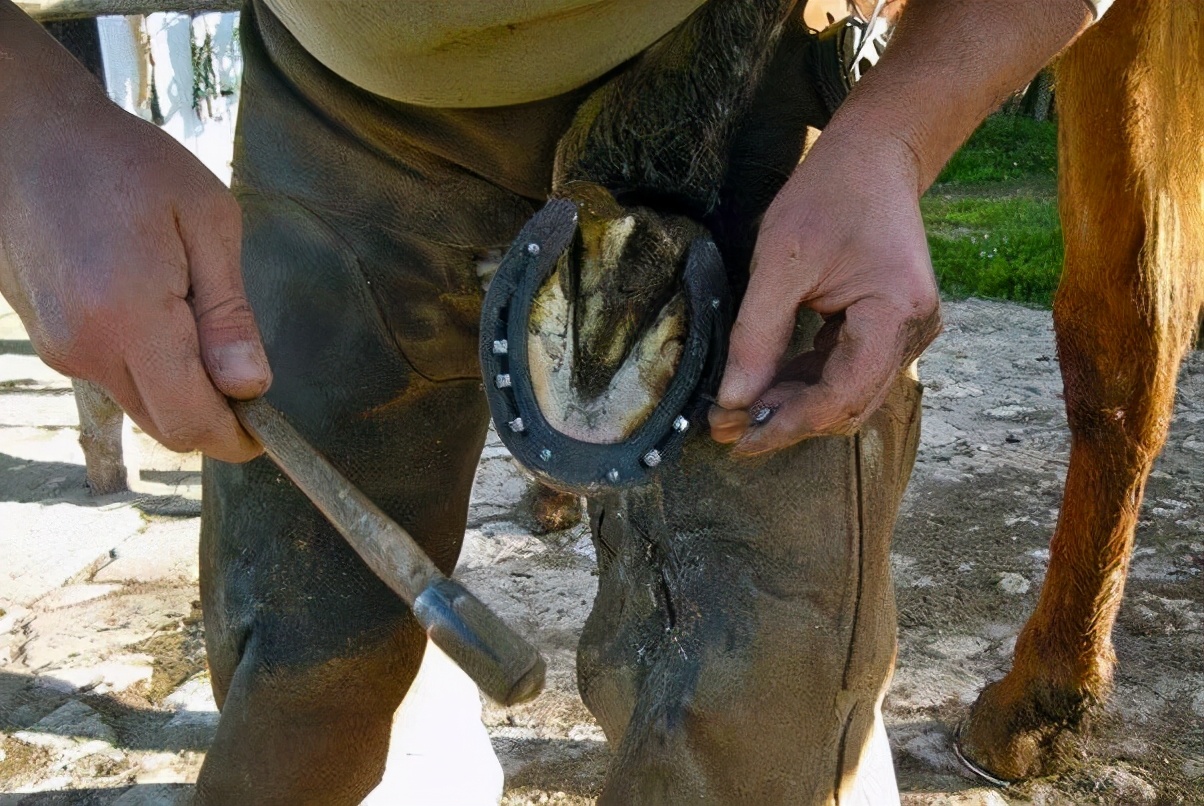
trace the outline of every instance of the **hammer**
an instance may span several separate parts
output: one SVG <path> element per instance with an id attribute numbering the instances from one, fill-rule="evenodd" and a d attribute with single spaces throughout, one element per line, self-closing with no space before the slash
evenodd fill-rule
<path id="1" fill-rule="evenodd" d="M 532 700 L 542 689 L 546 666 L 537 649 L 514 631 L 464 587 L 443 575 L 407 531 L 390 519 L 296 431 L 278 411 L 262 398 L 252 401 L 232 401 L 234 411 L 248 432 L 260 442 L 266 453 L 325 516 L 375 574 L 407 603 L 432 642 L 458 664 L 490 698 L 504 706 Z"/>

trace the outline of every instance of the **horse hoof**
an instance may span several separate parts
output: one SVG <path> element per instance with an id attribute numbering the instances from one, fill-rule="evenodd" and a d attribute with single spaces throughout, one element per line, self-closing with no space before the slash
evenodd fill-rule
<path id="1" fill-rule="evenodd" d="M 989 685 L 981 692 L 967 720 L 959 726 L 955 742 L 957 756 L 971 772 L 989 782 L 1000 786 L 1050 773 L 1066 765 L 1079 750 L 1077 731 L 1087 713 L 1086 700 L 1080 696 L 1039 696 L 1026 692 L 1015 695 L 1010 693 L 1007 678 Z"/>

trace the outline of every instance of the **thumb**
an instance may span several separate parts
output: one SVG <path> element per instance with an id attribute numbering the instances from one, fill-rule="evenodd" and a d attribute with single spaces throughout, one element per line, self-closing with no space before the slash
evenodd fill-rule
<path id="1" fill-rule="evenodd" d="M 181 220 L 189 263 L 193 305 L 202 360 L 215 387 L 229 398 L 250 399 L 263 395 L 271 383 L 271 372 L 250 305 L 246 299 L 241 270 L 241 222 L 237 204 L 232 199 L 221 204 L 222 212 L 205 217 L 207 223 L 213 222 L 204 233 L 192 234 Z"/>
<path id="2" fill-rule="evenodd" d="M 777 372 L 780 361 L 790 343 L 797 316 L 797 304 L 790 304 L 794 298 L 783 294 L 781 288 L 776 288 L 771 271 L 753 272 L 730 337 L 728 359 L 718 396 L 718 404 L 725 409 L 748 409 L 771 384 Z"/>

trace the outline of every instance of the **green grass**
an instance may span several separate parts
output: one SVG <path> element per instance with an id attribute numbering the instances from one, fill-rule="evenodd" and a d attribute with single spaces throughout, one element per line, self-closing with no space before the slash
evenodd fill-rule
<path id="1" fill-rule="evenodd" d="M 930 192 L 921 202 L 934 267 L 942 292 L 951 297 L 975 296 L 1049 305 L 1061 271 L 1063 249 L 1056 202 L 1056 128 L 1054 124 L 1001 115 L 989 118 L 950 162 Z"/>
<path id="2" fill-rule="evenodd" d="M 1057 125 L 1052 122 L 1038 122 L 1023 117 L 999 114 L 988 118 L 953 157 L 937 179 L 937 184 L 954 185 L 1013 182 L 1020 180 L 1053 182 L 1056 178 L 1057 155 L 1056 150 Z"/>
<path id="3" fill-rule="evenodd" d="M 1060 275 L 1063 249 L 1055 199 L 1041 196 L 1019 195 L 1008 198 L 981 197 L 972 195 L 936 196 L 930 194 L 922 203 L 934 268 L 942 291 L 952 297 L 975 296 L 1049 305 Z"/>

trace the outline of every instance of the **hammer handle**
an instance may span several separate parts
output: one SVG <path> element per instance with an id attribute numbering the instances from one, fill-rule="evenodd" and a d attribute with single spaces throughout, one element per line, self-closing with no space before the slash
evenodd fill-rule
<path id="1" fill-rule="evenodd" d="M 506 706 L 534 697 L 542 687 L 545 665 L 537 650 L 458 583 L 445 577 L 406 530 L 393 521 L 320 454 L 263 398 L 232 403 L 235 412 L 247 431 L 261 443 L 266 453 L 324 515 L 376 575 L 408 604 L 432 641 L 447 653 L 494 700 Z"/>

